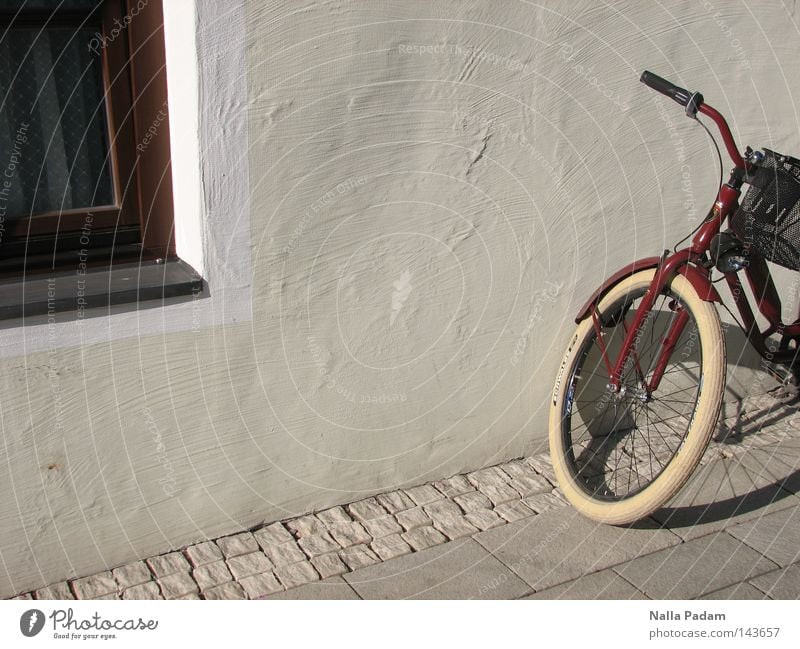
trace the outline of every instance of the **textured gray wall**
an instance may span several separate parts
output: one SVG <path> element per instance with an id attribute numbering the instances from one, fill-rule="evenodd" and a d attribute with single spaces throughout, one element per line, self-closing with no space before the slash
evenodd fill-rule
<path id="1" fill-rule="evenodd" d="M 200 0 L 201 131 L 211 118 L 248 117 L 249 147 L 242 144 L 241 132 L 204 134 L 204 202 L 212 219 L 243 218 L 225 211 L 225 195 L 250 195 L 253 321 L 181 332 L 142 331 L 139 337 L 44 352 L 0 361 L 4 466 L 1 475 L 0 595 L 99 570 L 211 536 L 521 455 L 545 444 L 548 393 L 577 309 L 602 278 L 634 258 L 657 254 L 697 224 L 713 198 L 717 174 L 715 155 L 702 131 L 637 81 L 644 68 L 704 93 L 708 101 L 730 116 L 739 141 L 799 154 L 795 17 L 780 2 L 543 2 L 320 2 L 289 10 L 285 2 L 228 3 L 231 13 Z M 249 188 L 209 169 L 221 158 L 249 167 Z M 216 261 L 235 256 L 229 242 L 209 229 L 204 248 Z M 247 79 L 248 96 L 228 94 L 232 59 Z M 796 304 L 794 275 L 782 273 L 782 282 Z M 746 364 L 736 345 L 729 354 L 733 365 Z"/>

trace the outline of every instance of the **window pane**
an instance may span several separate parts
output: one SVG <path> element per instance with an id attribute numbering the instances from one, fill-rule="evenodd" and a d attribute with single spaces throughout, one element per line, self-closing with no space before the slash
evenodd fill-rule
<path id="1" fill-rule="evenodd" d="M 114 203 L 111 178 L 106 113 L 103 95 L 102 59 L 89 47 L 96 36 L 95 29 L 11 27 L 0 35 L 0 152 L 5 153 L 0 160 L 0 217 L 11 219 L 38 213 L 109 205 Z"/>

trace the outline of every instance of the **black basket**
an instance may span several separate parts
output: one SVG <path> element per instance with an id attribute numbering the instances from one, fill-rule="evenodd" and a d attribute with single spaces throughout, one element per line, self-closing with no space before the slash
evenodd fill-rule
<path id="1" fill-rule="evenodd" d="M 750 185 L 738 209 L 731 218 L 732 229 L 745 245 L 750 245 L 767 260 L 789 269 L 800 271 L 800 161 L 764 148 L 764 158 L 746 178 L 745 182 Z"/>

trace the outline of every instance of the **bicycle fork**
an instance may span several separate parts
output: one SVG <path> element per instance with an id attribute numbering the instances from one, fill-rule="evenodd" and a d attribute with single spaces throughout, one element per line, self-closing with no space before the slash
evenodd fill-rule
<path id="1" fill-rule="evenodd" d="M 609 389 L 618 394 L 622 388 L 621 383 L 622 371 L 631 356 L 642 389 L 648 398 L 659 386 L 670 358 L 685 328 L 689 318 L 688 312 L 673 300 L 669 307 L 678 314 L 672 321 L 660 343 L 660 349 L 655 361 L 646 368 L 642 368 L 635 346 L 642 331 L 650 317 L 657 296 L 661 294 L 668 281 L 677 273 L 677 269 L 688 261 L 688 253 L 679 253 L 668 258 L 659 267 L 635 315 L 630 327 L 625 326 L 623 318 L 622 324 L 625 330 L 625 337 L 618 356 L 613 363 L 602 337 L 602 331 L 595 307 L 592 312 L 593 324 L 602 356 L 609 375 Z M 653 373 L 648 382 L 647 375 L 652 367 Z"/>

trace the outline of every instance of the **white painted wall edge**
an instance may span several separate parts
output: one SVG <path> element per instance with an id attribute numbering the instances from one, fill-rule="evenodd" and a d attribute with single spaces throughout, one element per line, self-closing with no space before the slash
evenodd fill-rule
<path id="1" fill-rule="evenodd" d="M 163 5 L 170 127 L 171 159 L 174 205 L 176 251 L 179 257 L 205 277 L 203 249 L 203 205 L 200 166 L 199 104 L 198 58 L 196 36 L 196 13 L 194 0 L 170 0 Z"/>

